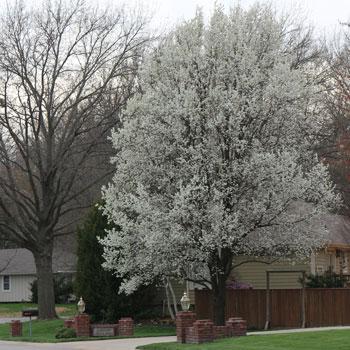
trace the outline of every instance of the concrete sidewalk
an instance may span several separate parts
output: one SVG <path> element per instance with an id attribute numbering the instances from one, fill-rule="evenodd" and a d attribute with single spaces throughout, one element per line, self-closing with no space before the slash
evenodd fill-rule
<path id="1" fill-rule="evenodd" d="M 248 332 L 247 335 L 259 335 L 284 334 L 292 333 L 313 332 L 318 331 L 339 330 L 343 330 L 350 329 L 350 326 L 335 326 L 333 327 L 324 327 L 304 328 L 290 329 L 274 330 L 262 331 Z"/>

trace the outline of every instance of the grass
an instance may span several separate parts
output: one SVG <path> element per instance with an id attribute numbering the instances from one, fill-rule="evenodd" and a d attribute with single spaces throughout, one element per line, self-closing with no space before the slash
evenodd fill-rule
<path id="1" fill-rule="evenodd" d="M 238 338 L 228 338 L 215 341 L 211 343 L 199 344 L 189 344 L 167 343 L 153 344 L 139 347 L 138 349 L 151 350 L 230 350 L 234 349 L 241 350 L 335 350 L 346 350 L 350 349 L 350 330 L 337 330 L 335 331 L 323 331 L 299 333 L 272 335 L 255 335 Z"/>
<path id="2" fill-rule="evenodd" d="M 23 336 L 14 338 L 9 335 L 10 329 L 9 324 L 0 324 L 0 340 L 26 341 L 35 342 L 49 342 L 49 343 L 70 341 L 89 340 L 112 339 L 121 337 L 97 337 L 83 338 L 61 339 L 56 339 L 55 335 L 58 329 L 63 326 L 63 322 L 62 318 L 57 320 L 47 321 L 32 321 L 32 337 L 29 337 L 29 322 L 23 322 Z M 135 330 L 134 337 L 162 336 L 175 335 L 175 328 L 167 326 L 145 325 L 136 325 Z"/>
<path id="3" fill-rule="evenodd" d="M 22 309 L 33 308 L 37 308 L 37 304 L 27 303 L 0 303 L 0 317 L 21 317 L 22 315 Z M 73 316 L 76 312 L 76 305 L 74 304 L 57 304 L 56 306 L 56 310 L 57 314 L 61 317 L 68 317 Z"/>

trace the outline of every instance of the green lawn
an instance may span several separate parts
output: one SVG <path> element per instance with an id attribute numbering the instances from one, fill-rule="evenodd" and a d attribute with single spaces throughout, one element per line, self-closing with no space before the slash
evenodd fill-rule
<path id="1" fill-rule="evenodd" d="M 171 343 L 156 344 L 139 347 L 139 349 L 150 350 L 234 350 L 232 349 L 241 350 L 350 350 L 350 330 L 337 330 L 335 331 L 323 331 L 287 334 L 273 335 L 255 335 L 244 337 L 218 340 L 211 343 L 201 344 L 196 345 Z"/>
<path id="2" fill-rule="evenodd" d="M 90 340 L 107 339 L 94 337 L 90 338 L 57 339 L 56 340 L 55 336 L 57 329 L 63 326 L 63 320 L 59 319 L 60 320 L 44 321 L 32 321 L 32 337 L 29 337 L 29 323 L 25 322 L 23 325 L 23 336 L 14 338 L 10 336 L 10 328 L 9 324 L 0 324 L 0 340 L 30 341 L 35 342 L 56 342 L 69 341 L 86 340 Z M 171 335 L 175 335 L 175 327 L 164 326 L 142 325 L 138 326 L 138 324 L 135 328 L 135 332 L 134 337 L 161 336 Z M 111 337 L 106 338 L 111 340 Z"/>
<path id="3" fill-rule="evenodd" d="M 0 303 L 0 317 L 21 317 L 21 315 L 22 309 L 31 308 L 37 308 L 37 304 L 27 303 Z M 74 304 L 57 304 L 56 307 L 56 311 L 59 316 L 73 316 L 76 312 L 76 305 Z"/>

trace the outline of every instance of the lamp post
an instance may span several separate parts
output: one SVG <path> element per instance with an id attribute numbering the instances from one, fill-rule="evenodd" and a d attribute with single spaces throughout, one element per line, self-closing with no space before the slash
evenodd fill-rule
<path id="1" fill-rule="evenodd" d="M 190 299 L 185 291 L 180 301 L 181 306 L 183 311 L 189 311 L 190 305 Z"/>
<path id="2" fill-rule="evenodd" d="M 78 303 L 77 304 L 79 314 L 83 314 L 85 310 L 85 303 L 82 297 L 80 297 L 80 299 Z"/>

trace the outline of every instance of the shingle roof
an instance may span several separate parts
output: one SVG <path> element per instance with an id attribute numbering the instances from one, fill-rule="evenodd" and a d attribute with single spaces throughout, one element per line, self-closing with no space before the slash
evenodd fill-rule
<path id="1" fill-rule="evenodd" d="M 36 270 L 33 255 L 29 250 L 20 248 L 18 249 L 4 249 L 0 250 L 0 275 L 32 275 L 36 274 Z M 350 218 L 345 216 L 331 214 L 324 217 L 322 224 L 326 226 L 328 230 L 328 241 L 330 246 L 350 246 Z M 76 256 L 74 253 L 60 249 L 56 249 L 54 252 L 53 261 L 53 273 L 62 272 L 72 272 L 76 271 Z"/>
<path id="2" fill-rule="evenodd" d="M 350 248 L 350 218 L 346 216 L 338 215 L 327 215 L 324 219 L 324 223 L 328 230 L 329 240 L 329 244 L 334 246 L 339 245 L 348 245 Z"/>
<path id="3" fill-rule="evenodd" d="M 0 250 L 0 275 L 32 275 L 36 274 L 36 270 L 35 265 L 34 258 L 32 254 L 29 250 L 20 248 L 18 249 L 4 249 Z M 66 252 L 62 253 L 62 252 L 54 251 L 53 258 L 53 273 L 62 272 L 72 272 L 76 271 L 76 255 L 72 253 Z"/>

